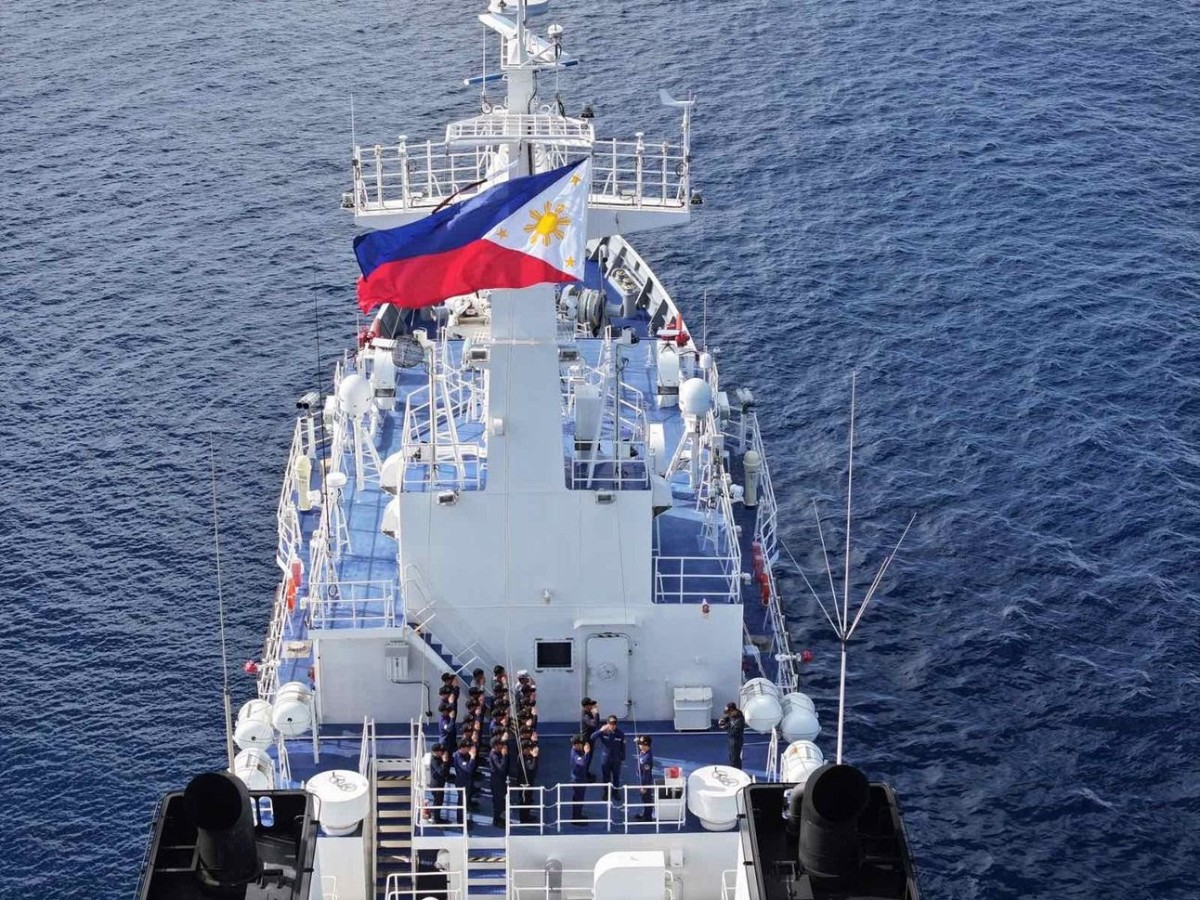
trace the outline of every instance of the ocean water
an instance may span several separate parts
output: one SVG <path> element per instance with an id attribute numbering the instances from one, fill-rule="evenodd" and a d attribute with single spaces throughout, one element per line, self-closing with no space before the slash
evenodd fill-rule
<path id="1" fill-rule="evenodd" d="M 1193 898 L 1200 836 L 1200 767 L 1197 763 L 1200 345 L 1200 119 L 1200 7 L 1189 0 L 985 0 L 560 2 L 557 16 L 584 65 L 561 80 L 569 111 L 593 102 L 601 135 L 673 135 L 674 116 L 657 105 L 657 88 L 698 93 L 694 170 L 706 204 L 688 226 L 635 241 L 695 323 L 707 293 L 709 337 L 728 383 L 752 385 L 759 397 L 788 549 L 819 585 L 824 574 L 816 521 L 840 560 L 851 372 L 858 373 L 852 553 L 858 597 L 912 514 L 917 518 L 851 653 L 848 758 L 898 787 L 928 898 Z M 0 897 L 120 898 L 133 893 L 154 799 L 222 756 L 210 458 L 215 460 L 231 659 L 257 655 L 273 585 L 274 507 L 296 399 L 354 335 L 352 223 L 336 206 L 349 181 L 351 94 L 361 142 L 437 136 L 443 123 L 476 108 L 460 79 L 479 69 L 483 46 L 474 3 L 337 2 L 221 4 L 20 0 L 0 4 L 0 355 L 3 361 L 0 683 Z M 803 585 L 793 573 L 783 580 L 799 641 L 814 651 L 807 687 L 827 706 L 835 695 L 836 649 Z M 235 671 L 237 700 L 253 686 Z"/>

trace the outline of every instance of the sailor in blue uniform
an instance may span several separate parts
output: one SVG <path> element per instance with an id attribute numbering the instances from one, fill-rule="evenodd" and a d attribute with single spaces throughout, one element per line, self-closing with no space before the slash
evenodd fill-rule
<path id="1" fill-rule="evenodd" d="M 439 741 L 450 753 L 458 746 L 457 709 L 448 703 L 444 703 L 438 708 L 441 715 L 439 721 Z"/>
<path id="2" fill-rule="evenodd" d="M 650 736 L 640 736 L 636 738 L 638 779 L 641 786 L 640 792 L 641 811 L 636 818 L 641 821 L 649 821 L 653 819 L 653 811 L 654 759 L 652 749 L 652 740 Z"/>
<path id="3" fill-rule="evenodd" d="M 473 798 L 473 778 L 476 766 L 477 749 L 473 746 L 465 744 L 458 749 L 453 758 L 455 787 L 458 789 L 460 806 L 458 812 L 458 824 L 463 824 L 463 816 L 465 812 L 469 821 L 469 813 Z"/>
<path id="4" fill-rule="evenodd" d="M 614 788 L 614 800 L 619 803 L 619 790 L 621 786 L 621 772 L 626 753 L 625 733 L 618 726 L 617 716 L 609 716 L 605 724 L 594 731 L 591 736 L 591 743 L 600 748 L 601 778 L 609 783 Z"/>
<path id="5" fill-rule="evenodd" d="M 585 696 L 581 703 L 580 721 L 581 725 L 580 733 L 584 738 L 585 744 L 600 724 L 599 716 L 597 710 L 597 703 L 591 698 Z M 586 779 L 590 782 L 595 780 L 591 772 L 589 760 Z"/>
<path id="6" fill-rule="evenodd" d="M 726 707 L 725 711 L 718 721 L 718 727 L 727 732 L 729 760 L 729 765 L 738 769 L 742 768 L 742 750 L 744 738 L 745 724 L 744 715 L 734 702 L 729 702 Z"/>
<path id="7" fill-rule="evenodd" d="M 430 811 L 433 821 L 437 824 L 445 824 L 445 819 L 441 812 L 445 802 L 445 788 L 450 776 L 450 761 L 448 752 L 442 744 L 438 743 L 433 746 L 431 754 L 430 767 L 430 776 L 431 796 Z"/>
<path id="8" fill-rule="evenodd" d="M 493 741 L 491 751 L 488 758 L 490 770 L 489 776 L 492 799 L 492 824 L 500 829 L 506 826 L 506 809 L 508 780 L 510 772 L 510 766 L 507 743 L 502 738 L 498 738 Z"/>
<path id="9" fill-rule="evenodd" d="M 588 817 L 583 813 L 581 805 L 584 799 L 586 786 L 593 780 L 590 770 L 592 755 L 591 746 L 578 734 L 573 740 L 570 756 L 570 775 L 572 786 L 572 804 L 570 808 L 569 816 L 573 824 L 581 828 Z"/>

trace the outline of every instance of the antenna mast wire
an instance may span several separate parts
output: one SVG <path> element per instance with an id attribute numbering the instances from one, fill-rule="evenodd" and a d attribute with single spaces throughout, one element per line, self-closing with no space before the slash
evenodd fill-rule
<path id="1" fill-rule="evenodd" d="M 223 683 L 223 698 L 228 769 L 232 772 L 234 763 L 234 749 L 232 727 L 232 709 L 228 670 L 226 634 L 219 537 L 219 522 L 214 436 L 210 430 L 210 462 L 212 490 L 214 542 L 216 565 L 216 574 Z"/>
<path id="2" fill-rule="evenodd" d="M 844 577 L 843 594 L 843 607 L 840 632 L 841 648 L 836 762 L 840 765 L 843 760 L 843 744 L 845 709 L 845 693 L 847 673 L 847 649 L 849 617 L 848 611 L 850 580 L 851 539 L 851 509 L 853 466 L 854 430 L 856 398 L 856 384 L 857 372 L 852 373 L 852 390 L 850 416 L 848 465 Z"/>

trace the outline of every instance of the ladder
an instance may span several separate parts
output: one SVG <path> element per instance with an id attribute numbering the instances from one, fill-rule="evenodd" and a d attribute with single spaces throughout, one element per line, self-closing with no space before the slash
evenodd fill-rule
<path id="1" fill-rule="evenodd" d="M 507 866 L 506 841 L 504 836 L 492 837 L 469 838 L 467 848 L 467 865 L 465 881 L 466 896 L 472 898 L 490 896 L 507 897 Z"/>
<path id="2" fill-rule="evenodd" d="M 409 759 L 377 759 L 375 797 L 377 828 L 375 855 L 375 893 L 377 900 L 387 900 L 388 888 L 404 892 L 396 896 L 411 897 L 414 884 L 413 874 L 416 870 L 415 855 L 412 846 L 413 823 L 412 768 Z M 393 876 L 389 885 L 389 876 Z"/>

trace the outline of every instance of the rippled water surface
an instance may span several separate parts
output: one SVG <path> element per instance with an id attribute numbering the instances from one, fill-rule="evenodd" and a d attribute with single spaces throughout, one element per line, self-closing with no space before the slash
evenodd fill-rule
<path id="1" fill-rule="evenodd" d="M 584 65 L 562 81 L 570 110 L 593 101 L 602 135 L 674 134 L 655 91 L 698 91 L 695 164 L 706 205 L 689 226 L 636 241 L 694 321 L 707 291 L 710 335 L 727 381 L 754 386 L 761 404 L 788 546 L 807 571 L 821 573 L 813 500 L 838 553 L 851 370 L 859 371 L 854 556 L 860 590 L 912 513 L 917 519 L 851 659 L 850 757 L 900 790 L 929 898 L 1194 897 L 1200 826 L 1200 777 L 1196 754 L 1197 630 L 1200 235 L 1200 6 L 1181 0 L 959 0 L 563 3 L 558 15 Z M 4 490 L 0 801 L 0 896 L 116 898 L 132 894 L 154 799 L 222 756 L 211 516 L 209 434 L 216 445 L 233 659 L 257 654 L 272 587 L 273 517 L 294 402 L 354 332 L 352 225 L 336 204 L 348 184 L 351 93 L 360 141 L 438 136 L 445 119 L 471 115 L 476 98 L 459 83 L 478 68 L 483 41 L 473 2 L 108 3 L 0 3 L 1 318 Z M 804 646 L 815 650 L 808 686 L 825 704 L 834 697 L 835 649 L 797 578 L 784 581 Z"/>

